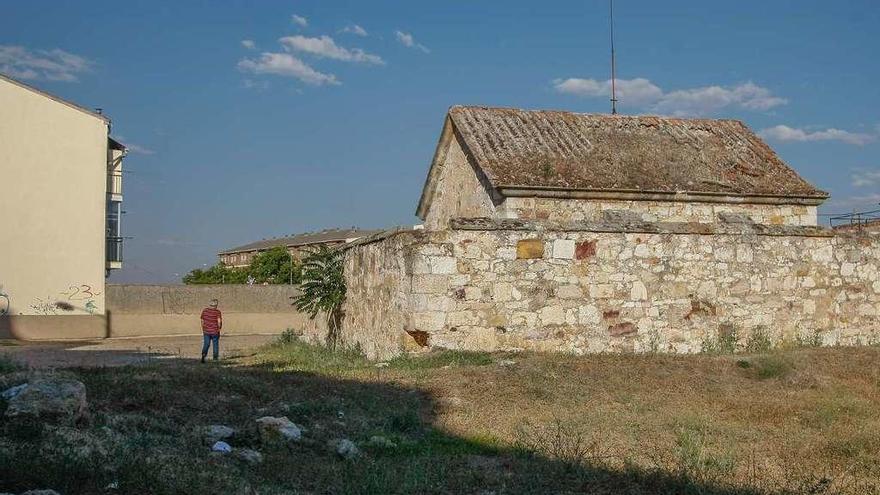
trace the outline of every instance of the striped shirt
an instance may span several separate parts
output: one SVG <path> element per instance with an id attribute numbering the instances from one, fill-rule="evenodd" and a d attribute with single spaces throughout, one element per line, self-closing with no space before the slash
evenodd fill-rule
<path id="1" fill-rule="evenodd" d="M 220 320 L 221 318 L 221 311 L 215 308 L 208 307 L 203 310 L 201 314 L 202 329 L 204 334 L 213 335 L 219 335 L 221 326 Z"/>

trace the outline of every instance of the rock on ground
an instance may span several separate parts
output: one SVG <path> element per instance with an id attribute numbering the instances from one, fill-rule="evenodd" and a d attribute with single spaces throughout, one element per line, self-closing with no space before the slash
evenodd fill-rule
<path id="1" fill-rule="evenodd" d="M 250 449 L 243 448 L 241 449 L 236 449 L 233 454 L 238 458 L 250 464 L 254 465 L 262 463 L 263 457 L 261 453 L 257 451 Z"/>
<path id="2" fill-rule="evenodd" d="M 0 395 L 3 399 L 8 401 L 12 399 L 21 393 L 28 386 L 27 382 L 19 385 L 10 388 L 1 393 Z"/>
<path id="3" fill-rule="evenodd" d="M 216 441 L 211 448 L 213 452 L 227 453 L 231 453 L 233 450 L 231 446 L 227 443 L 222 441 Z"/>
<path id="4" fill-rule="evenodd" d="M 360 452 L 356 445 L 351 441 L 347 439 L 340 439 L 336 444 L 336 453 L 340 456 L 346 459 L 352 459 L 358 456 Z"/>
<path id="5" fill-rule="evenodd" d="M 27 386 L 10 399 L 5 414 L 6 418 L 14 422 L 35 422 L 68 426 L 73 426 L 87 417 L 87 410 L 86 387 L 82 382 L 73 379 L 52 377 L 38 377 L 29 382 Z"/>
<path id="6" fill-rule="evenodd" d="M 205 428 L 204 432 L 206 443 L 213 444 L 218 441 L 228 439 L 235 435 L 235 430 L 230 427 L 223 425 L 211 425 Z"/>
<path id="7" fill-rule="evenodd" d="M 258 424 L 260 436 L 263 443 L 269 445 L 285 444 L 291 442 L 297 442 L 301 440 L 302 436 L 302 429 L 295 424 L 286 417 L 275 417 L 267 416 L 255 420 Z"/>

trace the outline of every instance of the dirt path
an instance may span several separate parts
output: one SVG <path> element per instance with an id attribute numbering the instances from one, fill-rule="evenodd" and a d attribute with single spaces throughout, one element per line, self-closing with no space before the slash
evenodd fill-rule
<path id="1" fill-rule="evenodd" d="M 178 336 L 172 337 L 122 338 L 87 341 L 65 342 L 26 342 L 10 340 L 0 340 L 0 354 L 33 368 L 87 367 L 120 366 L 145 363 L 157 360 L 180 359 L 197 359 L 200 354 L 202 340 L 201 336 Z M 275 335 L 248 335 L 246 336 L 222 336 L 221 341 L 221 358 L 235 356 L 247 355 L 257 348 L 275 339 Z"/>

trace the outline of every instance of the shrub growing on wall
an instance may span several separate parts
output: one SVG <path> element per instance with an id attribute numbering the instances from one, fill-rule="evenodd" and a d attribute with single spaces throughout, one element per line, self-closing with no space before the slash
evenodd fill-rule
<path id="1" fill-rule="evenodd" d="M 326 317 L 328 326 L 328 345 L 334 346 L 336 342 L 343 318 L 342 305 L 345 299 L 346 289 L 343 271 L 343 255 L 342 251 L 322 246 L 310 252 L 304 259 L 302 265 L 300 286 L 302 293 L 295 300 L 295 304 L 298 309 L 309 314 L 312 319 L 320 313 Z"/>

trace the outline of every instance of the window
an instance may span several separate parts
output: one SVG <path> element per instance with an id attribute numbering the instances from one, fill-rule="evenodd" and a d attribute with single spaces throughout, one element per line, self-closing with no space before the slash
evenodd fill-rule
<path id="1" fill-rule="evenodd" d="M 106 239 L 106 256 L 108 261 L 122 262 L 121 212 L 121 202 L 117 201 L 107 200 Z"/>

